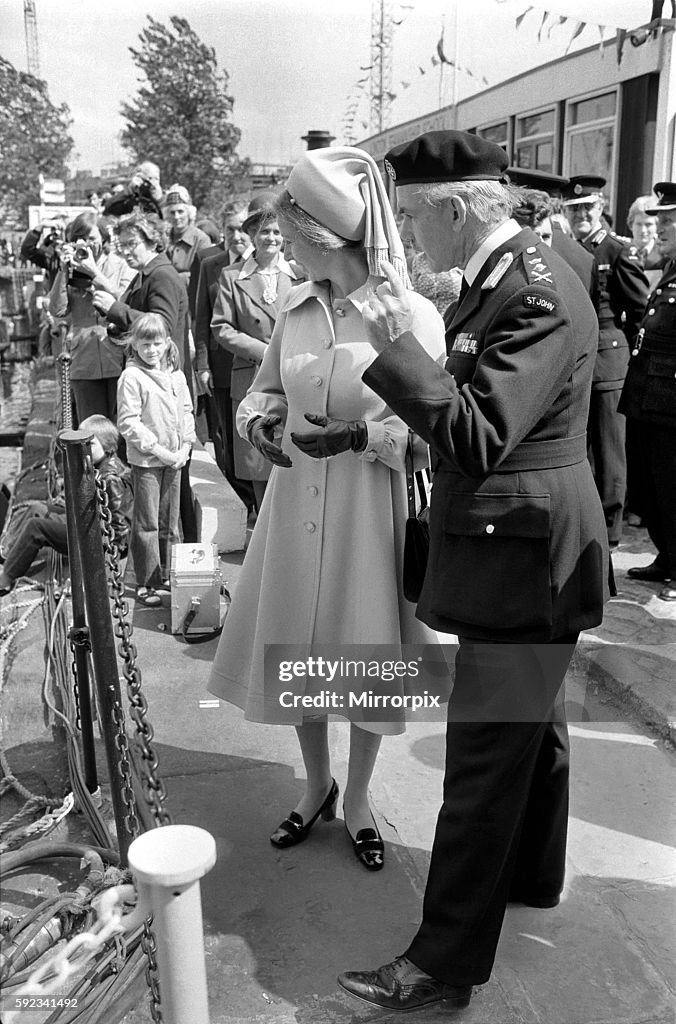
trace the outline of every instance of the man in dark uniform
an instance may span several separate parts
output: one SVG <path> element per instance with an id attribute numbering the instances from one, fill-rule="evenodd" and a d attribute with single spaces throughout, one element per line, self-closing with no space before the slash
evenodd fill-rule
<path id="1" fill-rule="evenodd" d="M 464 269 L 463 295 L 447 333 L 448 359 L 444 368 L 431 360 L 412 333 L 409 301 L 391 268 L 362 313 L 376 357 L 362 379 L 430 445 L 437 462 L 431 505 L 429 562 L 417 614 L 430 627 L 459 636 L 454 688 L 449 703 L 444 799 L 438 819 L 420 929 L 406 953 L 378 970 L 342 974 L 338 981 L 347 991 L 379 1006 L 403 1011 L 441 1001 L 454 1008 L 468 1005 L 472 986 L 488 981 L 508 900 L 547 908 L 558 904 L 564 877 L 568 797 L 568 743 L 561 685 L 580 631 L 600 623 L 606 590 L 607 552 L 603 515 L 586 455 L 586 425 L 597 332 L 596 314 L 581 282 L 568 265 L 510 217 L 514 191 L 502 183 L 507 161 L 502 148 L 475 135 L 453 131 L 429 133 L 387 154 L 386 168 L 395 181 L 404 233 L 412 233 L 436 272 L 457 265 Z"/>
<path id="2" fill-rule="evenodd" d="M 529 226 L 573 268 L 584 284 L 596 309 L 599 301 L 598 270 L 595 258 L 559 227 L 553 219 L 554 199 L 559 201 L 568 178 L 535 169 L 509 167 L 507 174 L 511 183 L 522 187 L 522 202 L 513 212 L 514 219 L 522 226 Z"/>
<path id="3" fill-rule="evenodd" d="M 676 182 L 660 182 L 654 186 L 659 205 L 645 212 L 658 217 L 657 243 L 661 253 L 668 261 L 663 275 L 650 295 L 642 322 L 632 348 L 629 367 L 619 407 L 631 422 L 630 441 L 634 448 L 631 461 L 636 465 L 639 513 L 657 550 L 657 556 L 651 565 L 629 568 L 628 575 L 634 579 L 666 583 L 658 595 L 664 600 L 676 601 Z"/>
<path id="4" fill-rule="evenodd" d="M 573 235 L 594 257 L 598 265 L 600 293 L 598 353 L 594 371 L 588 430 L 590 459 L 604 511 L 610 546 L 618 546 L 621 536 L 626 487 L 625 420 L 617 411 L 629 359 L 629 347 L 636 335 L 647 300 L 648 284 L 637 248 L 633 245 L 625 245 L 602 225 L 604 202 L 602 190 L 606 182 L 602 177 L 577 176 L 570 178 L 566 191 L 565 205 Z"/>

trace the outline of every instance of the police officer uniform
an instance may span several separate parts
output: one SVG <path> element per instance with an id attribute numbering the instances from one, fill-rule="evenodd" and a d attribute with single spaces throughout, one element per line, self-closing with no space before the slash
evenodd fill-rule
<path id="1" fill-rule="evenodd" d="M 490 253 L 480 267 L 467 263 L 468 288 L 447 331 L 448 360 L 443 368 L 431 360 L 412 333 L 401 334 L 374 360 L 362 379 L 428 442 L 437 461 L 431 504 L 429 562 L 417 614 L 427 625 L 459 636 L 454 689 L 450 700 L 444 796 L 436 830 L 420 928 L 404 958 L 373 972 L 349 972 L 338 979 L 347 990 L 381 1006 L 405 1010 L 441 999 L 459 1007 L 469 1001 L 468 986 L 488 981 L 508 899 L 543 907 L 556 905 L 563 885 L 568 807 L 568 738 L 560 688 L 580 630 L 599 624 L 606 592 L 607 546 L 603 514 L 586 455 L 586 427 L 597 336 L 596 312 L 576 273 L 532 232 L 509 219 L 498 226 L 480 248 Z M 432 132 L 388 153 L 385 165 L 397 185 L 474 180 L 502 180 L 507 161 L 501 147 L 463 132 Z"/>
<path id="2" fill-rule="evenodd" d="M 630 454 L 636 467 L 638 510 L 657 550 L 656 559 L 650 566 L 630 568 L 629 575 L 634 578 L 651 581 L 672 581 L 658 594 L 664 600 L 676 600 L 676 260 L 668 263 L 655 289 L 650 293 L 644 315 L 632 348 L 628 371 L 619 407 L 629 421 L 632 449 Z M 652 216 L 676 209 L 676 183 L 657 183 L 653 189 L 659 197 L 659 206 L 645 212 Z"/>
<path id="3" fill-rule="evenodd" d="M 596 259 L 599 275 L 599 342 L 593 377 L 588 430 L 589 454 L 603 507 L 611 546 L 617 544 L 621 537 L 626 488 L 625 421 L 618 413 L 618 405 L 629 359 L 629 343 L 635 336 L 644 310 L 648 292 L 648 284 L 637 247 L 632 244 L 626 245 L 603 226 L 579 243 Z M 565 207 L 601 199 L 605 179 L 591 176 L 577 176 L 570 179 L 566 192 Z"/>

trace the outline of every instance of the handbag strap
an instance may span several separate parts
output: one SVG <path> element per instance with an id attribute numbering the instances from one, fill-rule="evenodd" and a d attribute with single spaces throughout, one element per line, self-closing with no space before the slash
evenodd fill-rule
<path id="1" fill-rule="evenodd" d="M 408 510 L 408 518 L 416 518 L 415 483 L 415 476 L 413 466 L 412 437 L 412 430 L 408 431 L 405 459 L 406 479 Z"/>
<path id="2" fill-rule="evenodd" d="M 425 472 L 424 470 L 414 471 L 412 442 L 413 432 L 409 429 L 408 434 L 405 460 L 408 508 L 408 518 L 415 518 L 418 513 L 416 509 L 416 503 L 415 490 L 417 485 L 420 503 L 420 512 L 428 507 L 428 499 Z"/>

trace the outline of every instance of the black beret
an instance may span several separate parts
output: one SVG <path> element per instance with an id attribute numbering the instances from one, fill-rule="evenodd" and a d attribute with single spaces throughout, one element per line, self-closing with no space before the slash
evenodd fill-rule
<path id="1" fill-rule="evenodd" d="M 536 169 L 530 169 L 510 166 L 507 170 L 507 175 L 511 183 L 523 187 L 544 191 L 551 195 L 561 195 L 569 179 L 562 176 Z"/>
<path id="2" fill-rule="evenodd" d="M 658 200 L 657 206 L 651 209 L 646 209 L 645 214 L 652 216 L 656 216 L 661 212 L 665 212 L 676 209 L 676 183 L 672 182 L 659 182 L 654 185 L 653 190 Z"/>
<path id="3" fill-rule="evenodd" d="M 603 189 L 606 184 L 606 179 L 600 176 L 582 175 L 578 175 L 570 178 L 564 192 L 565 198 L 565 205 L 569 206 L 585 202 L 594 201 L 603 197 Z"/>
<path id="4" fill-rule="evenodd" d="M 507 155 L 501 147 L 477 135 L 455 130 L 428 132 L 410 142 L 394 148 L 387 153 L 384 163 L 386 170 L 397 186 L 411 184 L 440 183 L 467 180 L 491 180 L 504 181 L 504 172 L 508 165 Z"/>

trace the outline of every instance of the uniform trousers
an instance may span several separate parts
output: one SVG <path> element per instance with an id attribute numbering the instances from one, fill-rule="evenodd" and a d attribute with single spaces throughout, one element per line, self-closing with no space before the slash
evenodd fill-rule
<path id="1" fill-rule="evenodd" d="M 443 803 L 438 818 L 419 931 L 406 953 L 413 963 L 440 981 L 457 986 L 485 984 L 491 972 L 508 899 L 535 901 L 557 900 L 564 883 L 568 808 L 569 746 L 564 704 L 563 682 L 579 634 L 571 634 L 547 644 L 496 644 L 460 638 L 455 665 L 455 685 L 449 702 Z"/>
<path id="2" fill-rule="evenodd" d="M 617 412 L 622 389 L 604 390 L 592 387 L 587 433 L 589 457 L 605 517 L 609 543 L 614 544 L 621 540 L 626 489 L 627 465 L 625 446 L 625 417 Z"/>
<path id="3" fill-rule="evenodd" d="M 634 510 L 639 514 L 657 551 L 656 561 L 672 579 L 676 579 L 676 427 L 667 427 L 632 419 L 629 434 L 629 455 L 635 470 Z"/>

